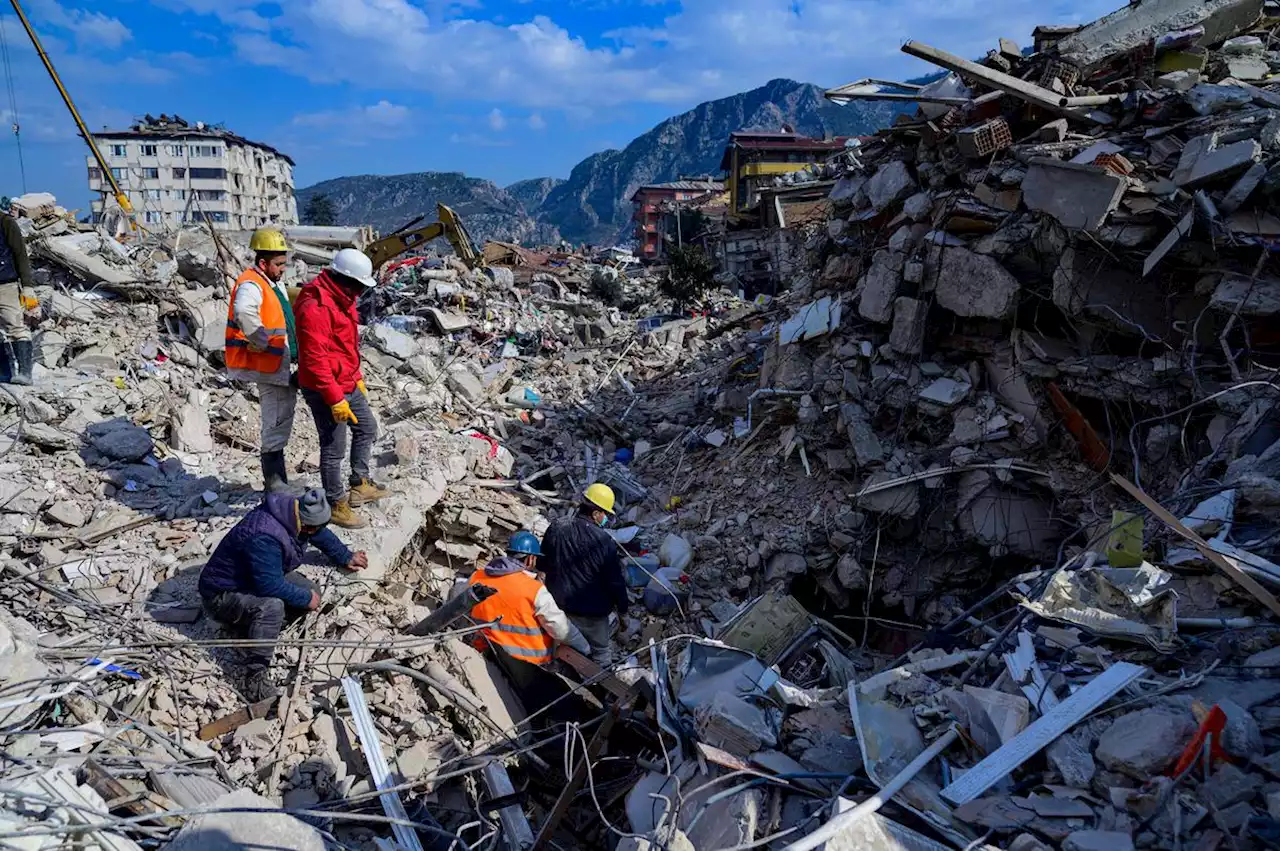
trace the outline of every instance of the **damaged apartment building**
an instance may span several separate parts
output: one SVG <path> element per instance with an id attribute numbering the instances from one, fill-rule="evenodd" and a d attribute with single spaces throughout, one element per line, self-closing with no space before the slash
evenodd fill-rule
<path id="1" fill-rule="evenodd" d="M 892 127 L 820 149 L 792 138 L 734 138 L 731 177 L 768 146 L 800 146 L 802 163 L 755 160 L 749 232 L 788 231 L 788 264 L 767 298 L 743 299 L 725 287 L 685 314 L 663 299 L 659 267 L 608 269 L 573 251 L 494 244 L 443 257 L 389 255 L 361 312 L 364 374 L 381 429 L 373 457 L 394 495 L 368 509 L 372 527 L 342 535 L 371 561 L 358 576 L 307 563 L 300 570 L 323 586 L 323 605 L 285 630 L 273 665 L 284 699 L 246 706 L 232 660 L 242 643 L 203 614 L 194 578 L 221 536 L 256 502 L 257 404 L 219 365 L 229 285 L 247 262 L 247 234 L 196 227 L 124 241 L 74 220 L 47 194 L 19 197 L 14 208 L 37 265 L 36 384 L 0 393 L 0 843 L 27 849 L 357 848 L 363 851 L 605 849 L 956 851 L 1256 851 L 1280 847 L 1280 421 L 1277 351 L 1280 136 L 1280 8 L 1260 0 L 1142 0 L 1084 26 L 1037 29 L 1031 49 L 1004 38 L 976 58 L 909 40 L 901 49 L 939 69 L 921 85 L 863 79 L 827 92 L 835 104 L 862 97 L 904 104 Z M 545 669 L 475 647 L 469 597 L 452 592 L 522 528 L 542 535 L 597 480 L 619 495 L 613 535 L 631 602 L 616 618 L 617 662 L 605 670 L 565 647 Z M 377 244 L 363 228 L 309 228 L 284 283 L 307 281 L 337 246 Z M 300 417 L 287 460 L 295 481 L 316 479 L 314 424 Z"/>
<path id="2" fill-rule="evenodd" d="M 208 222 L 215 228 L 225 230 L 250 230 L 264 224 L 298 224 L 293 175 L 294 162 L 289 156 L 265 144 L 240 137 L 222 127 L 162 114 L 158 119 L 148 115 L 127 130 L 95 132 L 94 139 L 119 187 L 124 191 L 144 224 L 174 226 L 194 222 Z M 87 156 L 89 188 L 97 197 L 91 204 L 95 220 L 101 220 L 111 194 L 95 158 Z"/>

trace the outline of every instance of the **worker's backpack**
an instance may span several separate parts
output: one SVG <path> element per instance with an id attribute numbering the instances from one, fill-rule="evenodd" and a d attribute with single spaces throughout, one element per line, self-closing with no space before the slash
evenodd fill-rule
<path id="1" fill-rule="evenodd" d="M 7 238 L 0 236 L 0 283 L 8 283 L 18 280 L 19 276 L 15 256 Z"/>

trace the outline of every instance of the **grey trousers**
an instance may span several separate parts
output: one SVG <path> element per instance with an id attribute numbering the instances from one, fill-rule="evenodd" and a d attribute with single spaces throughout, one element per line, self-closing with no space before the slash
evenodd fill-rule
<path id="1" fill-rule="evenodd" d="M 0 284 L 0 337 L 10 343 L 31 340 L 31 332 L 25 323 L 25 314 L 21 300 L 21 287 L 18 281 Z"/>
<path id="2" fill-rule="evenodd" d="M 291 434 L 296 409 L 297 391 L 296 387 L 259 383 L 258 387 L 260 399 L 261 416 L 260 445 L 262 453 L 282 451 L 287 447 Z"/>
<path id="3" fill-rule="evenodd" d="M 569 614 L 569 619 L 580 631 L 590 646 L 590 658 L 603 668 L 609 668 L 613 662 L 613 652 L 612 631 L 608 616 L 598 617 L 583 616 Z"/>
<path id="4" fill-rule="evenodd" d="M 286 605 L 283 600 L 273 597 L 264 597 L 238 592 L 224 592 L 211 597 L 204 597 L 204 605 L 210 616 L 221 623 L 242 632 L 250 639 L 273 642 L 270 646 L 249 648 L 243 652 L 248 667 L 269 667 L 274 651 L 274 641 L 280 636 L 287 615 L 298 617 L 306 613 L 307 609 L 296 609 Z M 285 580 L 313 592 L 319 592 L 319 586 L 296 572 L 285 574 Z"/>
<path id="5" fill-rule="evenodd" d="M 302 395 L 311 410 L 319 433 L 320 449 L 320 469 L 323 487 L 331 505 L 347 497 L 349 487 L 360 484 L 363 479 L 369 478 L 372 448 L 377 436 L 376 420 L 365 396 L 357 389 L 345 396 L 358 422 L 349 428 L 347 424 L 334 422 L 330 407 L 317 392 L 303 388 Z M 343 459 L 347 452 L 347 430 L 353 433 L 350 452 L 351 473 L 346 486 L 343 485 L 341 471 Z"/>

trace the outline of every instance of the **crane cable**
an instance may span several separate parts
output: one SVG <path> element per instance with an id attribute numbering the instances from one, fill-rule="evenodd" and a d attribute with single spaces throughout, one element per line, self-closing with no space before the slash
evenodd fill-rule
<path id="1" fill-rule="evenodd" d="M 20 171 L 23 194 L 27 194 L 27 186 L 24 160 L 21 141 L 17 104 L 8 44 L 5 29 L 3 16 L 0 16 L 0 53 L 2 57 L 6 79 L 6 86 L 10 104 L 10 113 L 12 117 L 12 127 L 15 140 Z"/>

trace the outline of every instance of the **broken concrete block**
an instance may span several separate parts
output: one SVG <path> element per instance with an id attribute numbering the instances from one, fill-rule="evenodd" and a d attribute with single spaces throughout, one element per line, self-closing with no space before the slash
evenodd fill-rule
<path id="1" fill-rule="evenodd" d="M 1085 830 L 1072 832 L 1062 844 L 1063 851 L 1134 851 L 1134 843 L 1129 833 L 1117 831 L 1093 830 Z"/>
<path id="2" fill-rule="evenodd" d="M 54 521 L 71 528 L 80 528 L 85 524 L 86 520 L 84 513 L 77 504 L 66 500 L 62 500 L 55 503 L 47 509 L 46 515 Z"/>
<path id="3" fill-rule="evenodd" d="M 77 371 L 92 373 L 114 372 L 119 369 L 119 354 L 112 349 L 102 346 L 93 346 L 77 355 L 71 362 L 70 366 Z"/>
<path id="4" fill-rule="evenodd" d="M 861 590 L 867 587 L 868 581 L 868 575 L 866 570 L 852 553 L 844 553 L 836 563 L 836 578 L 842 587 L 851 591 Z"/>
<path id="5" fill-rule="evenodd" d="M 1180 92 L 1189 91 L 1201 82 L 1200 72 L 1193 70 L 1181 70 L 1164 74 L 1157 77 L 1154 82 L 1157 87 Z"/>
<path id="6" fill-rule="evenodd" d="M 933 200 L 929 192 L 918 192 L 907 199 L 904 203 L 903 214 L 914 221 L 921 222 L 929 220 L 932 214 Z"/>
<path id="7" fill-rule="evenodd" d="M 385 324 L 377 324 L 368 329 L 367 336 L 369 343 L 383 353 L 402 360 L 407 360 L 417 353 L 417 343 L 412 337 Z"/>
<path id="8" fill-rule="evenodd" d="M 47 368 L 56 368 L 60 363 L 68 345 L 68 340 L 65 335 L 53 329 L 38 331 L 33 338 L 34 353 L 36 361 Z"/>
<path id="9" fill-rule="evenodd" d="M 1126 179 L 1104 168 L 1060 161 L 1047 158 L 1034 158 L 1022 183 L 1023 201 L 1029 209 L 1050 215 L 1067 228 L 1092 231 L 1101 227 L 1120 202 L 1126 187 Z"/>
<path id="10" fill-rule="evenodd" d="M 65 451 L 71 449 L 77 444 L 77 440 L 71 435 L 49 425 L 28 421 L 23 423 L 20 432 L 24 442 L 52 451 Z"/>
<path id="11" fill-rule="evenodd" d="M 858 507 L 876 513 L 893 515 L 906 518 L 914 517 L 919 512 L 919 489 L 916 483 L 905 484 L 871 493 L 863 493 L 857 500 Z M 899 476 L 886 472 L 878 472 L 869 477 L 863 485 L 862 491 L 895 480 Z"/>
<path id="12" fill-rule="evenodd" d="M 1043 142 L 1054 143 L 1060 142 L 1065 140 L 1068 129 L 1068 124 L 1067 119 L 1063 118 L 1052 121 L 1040 128 L 1037 134 L 1039 140 Z"/>
<path id="13" fill-rule="evenodd" d="M 1268 172 L 1267 166 L 1262 163 L 1254 163 L 1236 182 L 1217 206 L 1220 212 L 1224 214 L 1232 214 L 1241 207 L 1262 181 Z"/>
<path id="14" fill-rule="evenodd" d="M 1058 737 L 1046 749 L 1045 754 L 1051 766 L 1056 769 L 1066 785 L 1081 789 L 1088 789 L 1097 769 L 1091 751 L 1078 735 L 1069 733 Z"/>
<path id="15" fill-rule="evenodd" d="M 450 369 L 446 381 L 447 385 L 451 391 L 473 403 L 478 403 L 485 398 L 484 386 L 477 376 L 464 366 L 460 365 Z"/>
<path id="16" fill-rule="evenodd" d="M 925 387 L 919 394 L 920 400 L 945 408 L 952 408 L 964 400 L 972 389 L 970 385 L 950 378 L 943 377 L 937 379 Z"/>
<path id="17" fill-rule="evenodd" d="M 1020 287 L 1018 281 L 996 260 L 989 256 L 976 254 L 964 248 L 949 246 L 935 246 L 930 251 L 926 261 L 925 284 L 935 283 L 937 305 L 962 317 L 1006 318 L 1014 312 Z"/>
<path id="18" fill-rule="evenodd" d="M 1263 128 L 1259 137 L 1259 141 L 1265 151 L 1274 152 L 1280 149 L 1280 114 L 1272 113 L 1275 117 L 1270 120 Z"/>
<path id="19" fill-rule="evenodd" d="M 864 467 L 883 462 L 886 456 L 883 446 L 865 414 L 859 406 L 852 404 L 841 405 L 841 415 L 858 467 Z"/>
<path id="20" fill-rule="evenodd" d="M 861 316 L 867 320 L 879 323 L 887 323 L 891 321 L 893 303 L 901 284 L 904 261 L 903 255 L 888 251 L 878 251 L 875 256 L 871 267 L 858 285 L 859 303 L 858 309 Z"/>
<path id="21" fill-rule="evenodd" d="M 1161 772 L 1174 762 L 1197 729 L 1197 723 L 1188 711 L 1162 705 L 1127 714 L 1116 720 L 1100 737 L 1095 753 L 1096 759 L 1109 769 L 1143 779 Z"/>
<path id="22" fill-rule="evenodd" d="M 206 453 L 214 451 L 214 443 L 211 432 L 211 426 L 206 407 L 201 401 L 199 391 L 192 389 L 185 402 L 174 414 L 170 425 L 169 442 L 173 449 L 179 452 L 196 453 Z"/>
<path id="23" fill-rule="evenodd" d="M 1264 744 L 1260 727 L 1252 714 L 1230 698 L 1220 698 L 1217 703 L 1227 716 L 1227 720 L 1222 736 L 1222 747 L 1233 756 L 1244 759 L 1263 753 Z"/>
<path id="24" fill-rule="evenodd" d="M 217 811 L 193 816 L 166 847 L 172 851 L 238 851 L 245 848 L 267 847 L 280 851 L 323 851 L 325 844 L 319 832 L 308 824 L 276 808 L 274 804 L 246 789 L 240 789 L 217 798 L 209 807 Z"/>
<path id="25" fill-rule="evenodd" d="M 1262 786 L 1260 776 L 1247 773 L 1236 766 L 1226 762 L 1214 772 L 1206 786 L 1210 801 L 1219 810 L 1252 800 Z"/>
<path id="26" fill-rule="evenodd" d="M 802 575 L 808 571 L 807 562 L 803 554 L 791 552 L 777 552 L 770 557 L 766 568 L 765 581 L 770 582 L 780 579 L 784 579 L 792 575 Z"/>
<path id="27" fill-rule="evenodd" d="M 1217 134 L 1208 134 L 1191 139 L 1184 148 L 1178 164 L 1172 175 L 1173 183 L 1182 188 L 1195 188 L 1219 179 L 1229 177 L 1246 170 L 1261 157 L 1261 146 L 1256 140 L 1246 139 L 1220 147 Z"/>
<path id="28" fill-rule="evenodd" d="M 881 166 L 866 185 L 866 192 L 875 211 L 882 211 L 907 198 L 917 186 L 904 161 L 895 159 Z"/>
<path id="29" fill-rule="evenodd" d="M 1203 27 L 1205 33 L 1196 41 L 1205 45 L 1217 44 L 1248 30 L 1261 17 L 1263 0 L 1164 0 L 1160 2 L 1126 6 L 1087 25 L 1057 42 L 1056 49 L 1061 59 L 1078 67 L 1083 71 L 1090 71 L 1113 58 L 1147 44 L 1155 37 L 1165 33 Z"/>
<path id="30" fill-rule="evenodd" d="M 889 341 L 891 348 L 904 355 L 913 355 L 922 353 L 927 306 L 919 300 L 908 297 L 897 297 L 894 302 L 893 322 Z"/>
<path id="31" fill-rule="evenodd" d="M 1210 300 L 1210 306 L 1219 311 L 1238 314 L 1247 317 L 1269 317 L 1280 313 L 1280 278 L 1261 277 L 1256 280 L 1241 274 L 1229 273 L 1223 275 L 1221 282 L 1216 286 Z"/>

